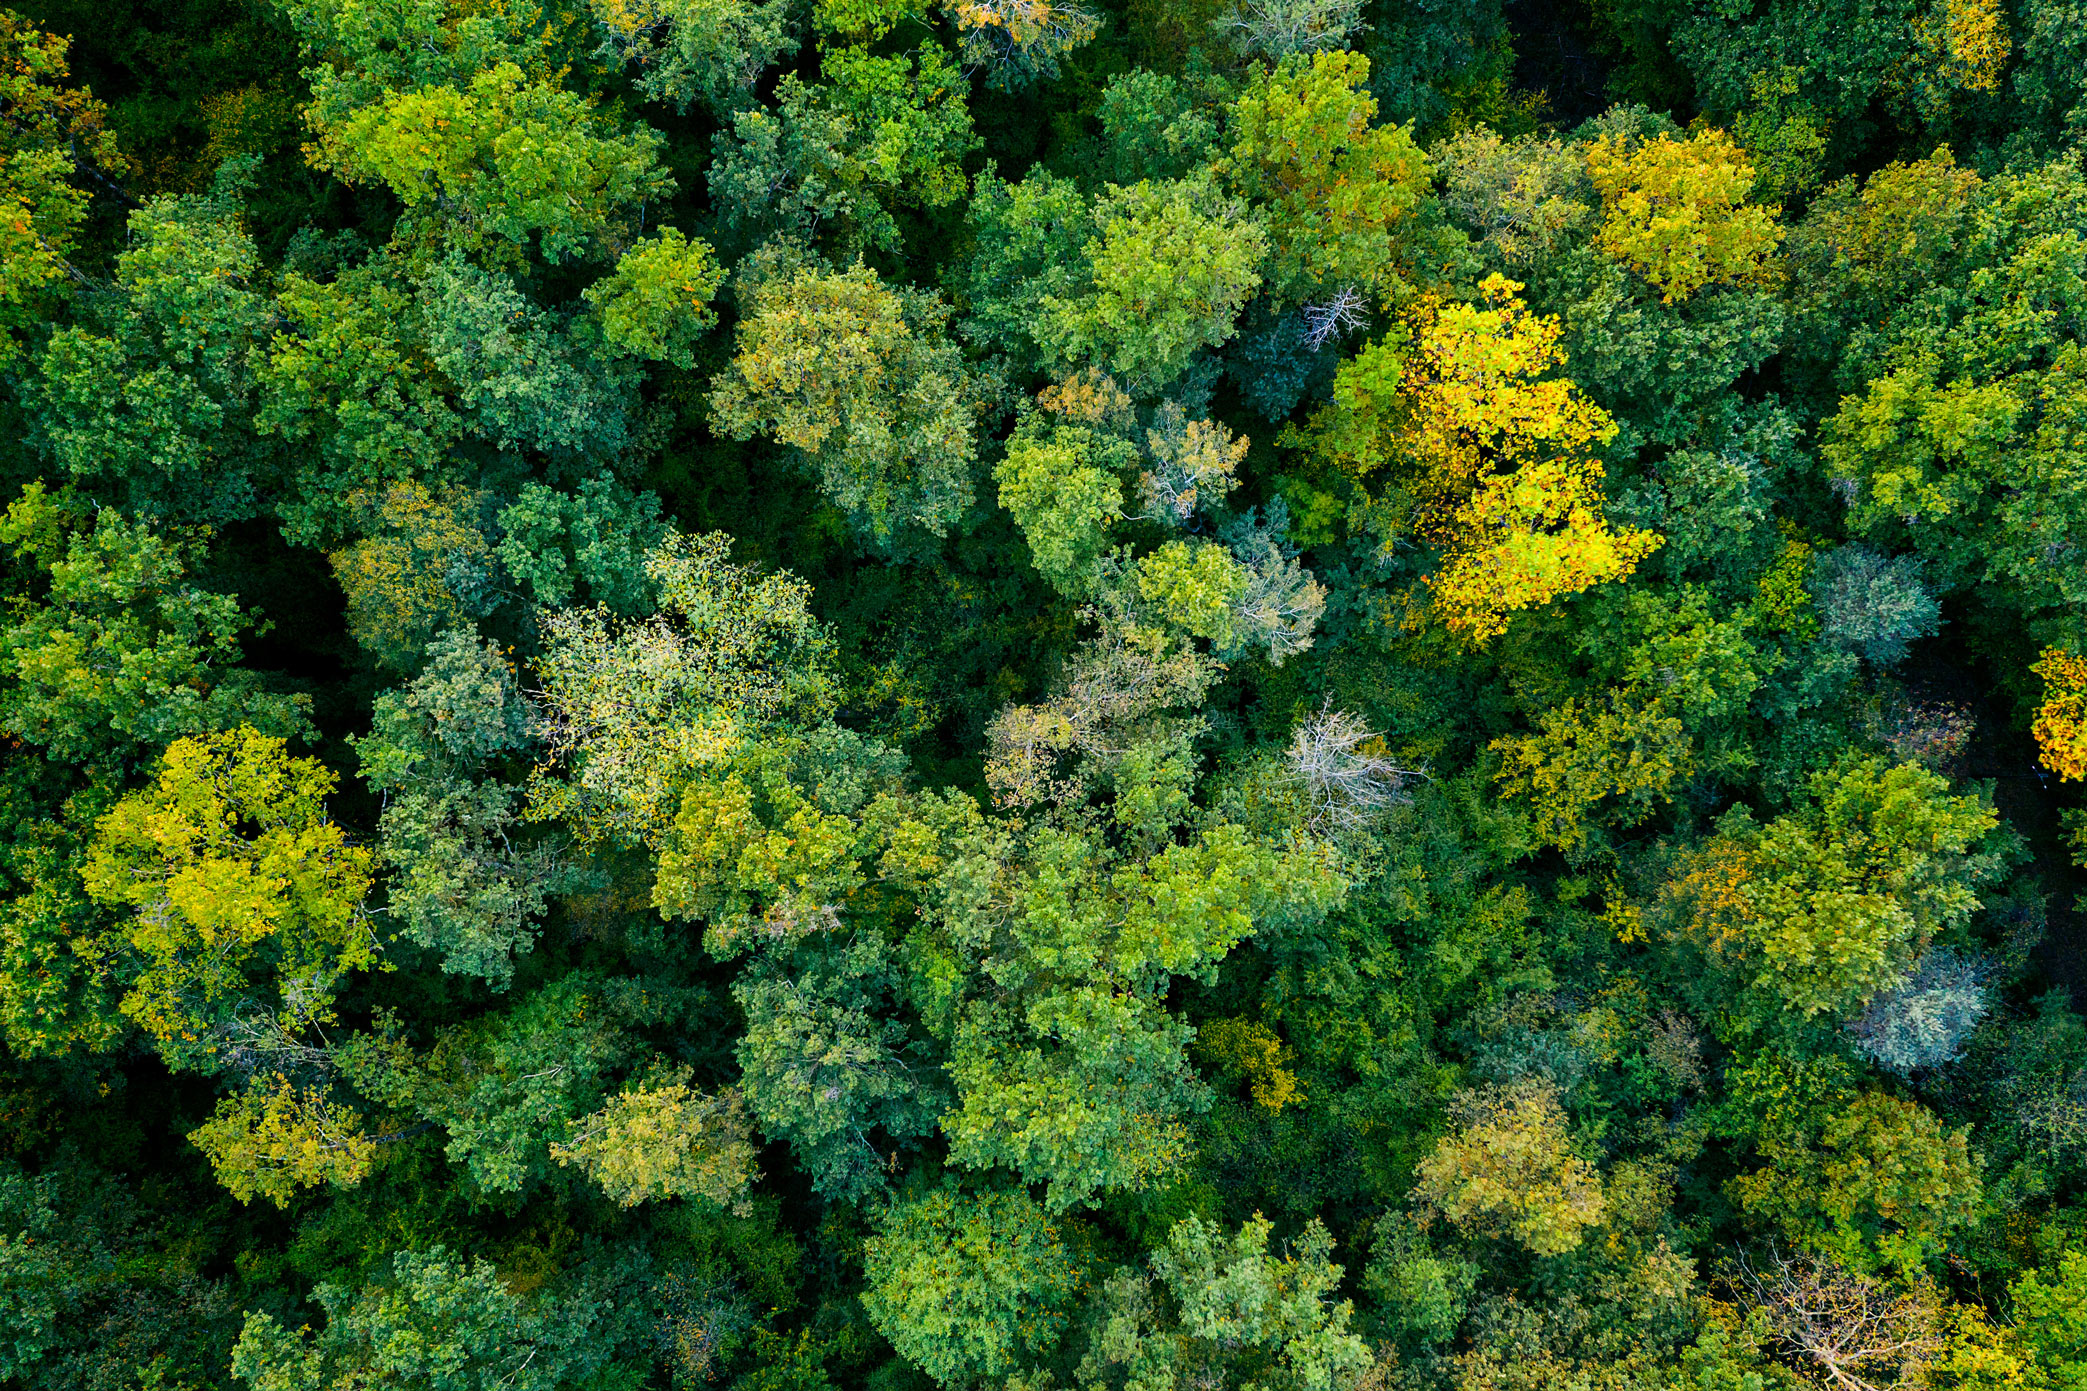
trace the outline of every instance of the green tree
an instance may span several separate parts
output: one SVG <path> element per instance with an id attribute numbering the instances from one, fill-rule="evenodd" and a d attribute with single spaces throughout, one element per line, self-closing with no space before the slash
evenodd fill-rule
<path id="1" fill-rule="evenodd" d="M 1855 1090 L 1846 1065 L 1831 1057 L 1814 1063 L 1762 1052 L 1733 1069 L 1723 1123 L 1727 1130 L 1752 1140 L 1763 1166 L 1730 1179 L 1726 1190 L 1748 1215 L 1779 1224 L 1792 1239 L 1863 1269 L 1889 1265 L 1909 1272 L 1945 1249 L 1953 1232 L 1979 1218 L 1984 1188 L 1964 1129 L 1950 1129 L 1921 1104 L 1881 1092 Z"/>
<path id="2" fill-rule="evenodd" d="M 1207 178 L 1106 188 L 1091 212 L 1095 235 L 1083 246 L 1084 272 L 1067 292 L 1040 295 L 1039 344 L 1060 362 L 1096 364 L 1140 388 L 1161 388 L 1183 374 L 1196 350 L 1219 346 L 1231 336 L 1237 315 L 1262 280 L 1261 267 L 1268 248 L 1268 233 L 1243 202 L 1226 196 Z"/>
<path id="3" fill-rule="evenodd" d="M 114 755 L 121 763 L 175 739 L 242 722 L 284 736 L 305 731 L 307 700 L 267 691 L 255 673 L 238 668 L 240 631 L 253 628 L 255 617 L 231 596 L 207 591 L 189 576 L 203 549 L 200 537 L 163 534 L 110 508 L 89 515 L 69 491 L 52 495 L 39 482 L 27 485 L 0 520 L 0 543 L 12 547 L 22 580 L 0 632 L 0 669 L 9 678 L 0 691 L 0 728 L 68 763 Z"/>
<path id="4" fill-rule="evenodd" d="M 1240 192 L 1266 206 L 1271 262 L 1267 277 L 1271 292 L 1293 304 L 1346 286 L 1388 291 L 1399 283 L 1398 244 L 1403 226 L 1414 217 L 1430 180 L 1429 166 L 1405 127 L 1373 126 L 1378 104 L 1368 91 L 1369 60 L 1358 53 L 1339 51 L 1287 59 L 1274 71 L 1258 70 L 1234 105 L 1230 120 L 1235 139 L 1227 168 Z"/>
<path id="5" fill-rule="evenodd" d="M 1048 1355 L 1066 1324 L 1063 1309 L 1074 1292 L 1077 1272 L 1053 1220 L 1019 1189 L 967 1191 L 951 1182 L 920 1197 L 898 1203 L 863 1248 L 869 1287 L 862 1297 L 872 1323 L 905 1358 L 948 1387 L 1012 1373 L 1027 1356 Z"/>
<path id="6" fill-rule="evenodd" d="M 251 172 L 251 162 L 235 161 L 224 168 L 210 194 L 157 197 L 129 215 L 129 245 L 119 254 L 111 293 L 96 298 L 90 319 L 52 333 L 38 370 L 32 410 L 55 458 L 76 479 L 114 482 L 140 508 L 196 522 L 250 517 L 256 509 L 259 459 L 248 424 L 254 399 L 253 352 L 271 313 L 256 284 L 259 254 L 240 220 L 240 193 Z"/>
<path id="7" fill-rule="evenodd" d="M 382 93 L 376 100 L 335 120 L 319 114 L 315 161 L 348 184 L 382 184 L 407 207 L 406 232 L 497 257 L 533 247 L 549 260 L 561 260 L 620 247 L 639 204 L 667 193 L 672 184 L 656 164 L 660 137 L 645 126 L 621 126 L 603 117 L 586 99 L 529 76 L 512 62 L 500 62 L 459 82 Z"/>
<path id="8" fill-rule="evenodd" d="M 74 180 L 84 166 L 122 167 L 113 133 L 105 128 L 106 108 L 84 89 L 67 87 L 69 39 L 41 31 L 13 13 L 0 13 L 0 106 L 7 114 L 0 126 L 0 367 L 9 364 L 22 350 L 16 334 L 42 321 L 67 273 L 78 230 L 88 211 L 88 195 Z"/>
<path id="9" fill-rule="evenodd" d="M 807 267 L 761 280 L 746 293 L 735 358 L 713 383 L 712 408 L 722 429 L 741 439 L 764 433 L 795 450 L 865 544 L 888 557 L 918 552 L 949 531 L 972 503 L 975 449 L 972 387 L 960 354 L 941 334 L 948 312 L 935 298 L 887 287 L 873 271 L 860 264 L 844 272 Z"/>
<path id="10" fill-rule="evenodd" d="M 493 1267 L 482 1260 L 466 1261 L 439 1246 L 395 1255 L 387 1279 L 354 1292 L 332 1284 L 321 1285 L 313 1295 L 328 1316 L 322 1331 L 286 1330 L 272 1313 L 250 1313 L 233 1354 L 231 1372 L 256 1391 L 339 1391 L 384 1384 L 425 1386 L 430 1391 L 555 1391 L 605 1358 L 584 1344 L 595 1311 L 582 1302 L 563 1306 L 549 1298 L 526 1303 L 508 1291 Z"/>
<path id="11" fill-rule="evenodd" d="M 602 40 L 596 56 L 638 68 L 637 88 L 650 100 L 671 104 L 681 113 L 698 100 L 722 114 L 752 103 L 754 86 L 765 71 L 797 47 L 791 8 L 780 0 L 589 0 Z"/>
<path id="12" fill-rule="evenodd" d="M 664 361 L 686 370 L 694 364 L 693 346 L 716 321 L 709 306 L 724 276 L 706 242 L 688 239 L 670 226 L 624 250 L 613 272 L 587 288 L 585 298 L 594 306 L 603 337 L 616 348 L 647 360 Z"/>
<path id="13" fill-rule="evenodd" d="M 1669 890 L 1685 913 L 1683 930 L 1749 994 L 1745 1017 L 1759 1023 L 1797 1022 L 1823 1014 L 1846 1016 L 1905 977 L 1934 936 L 1965 921 L 1980 906 L 1975 889 L 2001 869 L 2001 851 L 1982 846 L 1998 819 L 1982 798 L 1949 795 L 1947 780 L 1914 764 L 1891 766 L 1877 759 L 1848 759 L 1810 779 L 1806 803 L 1762 828 L 1742 810 L 1729 814 L 1716 839 L 1686 863 Z"/>
<path id="14" fill-rule="evenodd" d="M 780 81 L 775 111 L 757 107 L 738 114 L 709 176 L 712 195 L 723 207 L 727 225 L 750 239 L 774 232 L 810 241 L 831 230 L 848 249 L 898 250 L 899 228 L 891 208 L 940 208 L 962 197 L 968 185 L 960 163 L 977 145 L 961 81 L 945 50 L 929 43 L 908 56 L 882 57 L 854 48 L 829 54 L 826 81 L 809 87 L 792 73 Z"/>
<path id="15" fill-rule="evenodd" d="M 1015 184 L 1003 181 L 990 166 L 978 179 L 966 212 L 972 245 L 960 282 L 966 311 L 958 324 L 963 335 L 980 345 L 1016 355 L 1022 362 L 1040 369 L 1049 361 L 1044 316 L 1046 300 L 1062 300 L 1079 293 L 1086 271 L 1083 249 L 1094 235 L 1095 227 L 1086 197 L 1075 182 L 1039 166 Z"/>
<path id="16" fill-rule="evenodd" d="M 569 610 L 544 617 L 544 652 L 537 665 L 544 703 L 552 717 L 549 756 L 531 779 L 531 819 L 565 819 L 583 839 L 611 838 L 661 845 L 675 823 L 684 787 L 776 726 L 816 725 L 830 713 L 838 696 L 830 635 L 808 612 L 809 586 L 791 575 L 767 575 L 729 562 L 730 539 L 721 532 L 695 538 L 672 533 L 647 558 L 647 575 L 661 594 L 657 615 L 626 623 L 601 610 Z"/>
<path id="17" fill-rule="evenodd" d="M 377 857 L 389 873 L 386 910 L 406 938 L 440 955 L 444 972 L 482 977 L 498 991 L 512 981 L 515 958 L 531 950 L 548 894 L 570 883 L 568 868 L 555 845 L 529 842 L 519 825 L 523 790 L 499 778 L 499 762 L 532 747 L 525 705 L 512 668 L 496 649 L 461 628 L 444 634 L 427 647 L 427 668 L 408 685 L 377 696 L 370 734 L 355 741 L 365 782 L 386 796 L 378 825 Z"/>
<path id="18" fill-rule="evenodd" d="M 278 321 L 265 358 L 256 361 L 258 432 L 292 447 L 298 459 L 293 496 L 276 503 L 292 538 L 308 545 L 330 539 L 349 525 L 341 502 L 357 490 L 412 479 L 441 479 L 453 472 L 452 453 L 470 428 L 454 387 L 430 351 L 427 321 L 409 269 L 388 255 L 320 281 L 292 271 L 284 275 L 274 303 Z"/>
<path id="19" fill-rule="evenodd" d="M 2087 1379 L 2087 1358 L 2080 1354 L 2087 1345 L 2087 1253 L 2067 1251 L 2060 1256 L 2053 1269 L 2027 1272 L 2011 1288 L 2018 1330 L 2053 1385 L 2070 1391 Z"/>
<path id="20" fill-rule="evenodd" d="M 496 524 L 502 536 L 494 551 L 505 571 L 539 604 L 555 608 L 591 601 L 628 617 L 650 610 L 655 596 L 645 569 L 646 556 L 667 535 L 656 494 L 629 492 L 608 475 L 583 480 L 575 491 L 566 494 L 533 482 L 524 484 L 515 503 L 499 512 Z"/>
<path id="21" fill-rule="evenodd" d="M 887 1164 L 873 1137 L 880 1132 L 895 1145 L 932 1135 L 948 1095 L 904 1018 L 892 1017 L 888 1003 L 900 986 L 881 942 L 860 939 L 845 950 L 818 954 L 790 975 L 772 969 L 750 974 L 733 988 L 748 1023 L 736 1049 L 745 1091 L 765 1133 L 787 1139 L 818 1192 L 837 1199 L 858 1200 L 884 1188 Z"/>

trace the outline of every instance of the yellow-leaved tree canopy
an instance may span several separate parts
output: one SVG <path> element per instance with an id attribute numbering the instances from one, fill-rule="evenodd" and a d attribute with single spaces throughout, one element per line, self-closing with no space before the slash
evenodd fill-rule
<path id="1" fill-rule="evenodd" d="M 1616 436 L 1616 423 L 1568 378 L 1548 374 L 1565 362 L 1557 319 L 1530 313 L 1519 298 L 1520 284 L 1496 274 L 1480 283 L 1480 303 L 1424 301 L 1402 329 L 1363 349 L 1336 377 L 1333 402 L 1315 417 L 1310 432 L 1316 451 L 1354 480 L 1363 496 L 1353 515 L 1389 550 L 1415 533 L 1436 548 L 1441 559 L 1426 579 L 1438 617 L 1468 643 L 1482 644 L 1506 630 L 1511 613 L 1626 576 L 1663 541 L 1656 532 L 1611 526 L 1605 515 L 1599 449 Z"/>

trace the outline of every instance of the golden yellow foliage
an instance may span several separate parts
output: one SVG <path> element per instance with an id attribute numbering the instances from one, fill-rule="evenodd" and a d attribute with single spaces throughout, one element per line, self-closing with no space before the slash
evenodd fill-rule
<path id="1" fill-rule="evenodd" d="M 2031 727 L 2044 765 L 2067 780 L 2087 780 L 2087 658 L 2057 646 L 2043 650 L 2040 661 L 2030 668 L 2045 681 L 2045 696 Z"/>
<path id="2" fill-rule="evenodd" d="M 1436 606 L 1448 628 L 1479 645 L 1506 630 L 1509 614 L 1627 575 L 1664 540 L 1650 531 L 1611 528 L 1602 514 L 1601 465 L 1592 459 L 1533 463 L 1511 476 L 1485 479 L 1453 521 L 1454 544 L 1430 581 Z"/>
<path id="3" fill-rule="evenodd" d="M 1914 16 L 1912 27 L 1916 55 L 1925 61 L 1916 72 L 1900 76 L 1902 85 L 1931 89 L 1944 86 L 1977 93 L 1997 93 L 2012 46 L 2005 13 L 1999 0 L 1939 0 L 1925 13 Z M 1934 104 L 1933 92 L 1921 93 Z"/>
<path id="4" fill-rule="evenodd" d="M 1782 238 L 1776 209 L 1747 203 L 1756 173 L 1744 150 L 1724 132 L 1705 129 L 1680 142 L 1664 135 L 1633 147 L 1609 136 L 1591 143 L 1587 151 L 1588 172 L 1604 200 L 1604 216 L 1595 244 L 1609 256 L 1637 271 L 1670 303 L 1687 298 L 1708 285 L 1758 283 L 1768 275 L 1768 262 Z"/>
<path id="5" fill-rule="evenodd" d="M 100 949 L 127 950 L 143 964 L 121 1008 L 164 1045 L 196 1042 L 220 1007 L 251 989 L 248 967 L 266 962 L 282 980 L 322 996 L 346 973 L 376 964 L 377 945 L 361 905 L 372 884 L 373 852 L 351 844 L 325 813 L 324 800 L 336 787 L 336 776 L 317 760 L 287 757 L 286 741 L 245 728 L 175 741 L 163 755 L 154 783 L 124 797 L 96 826 L 95 842 L 81 873 L 88 894 L 109 908 L 129 910 L 129 920 Z"/>
<path id="6" fill-rule="evenodd" d="M 1558 319 L 1528 313 L 1518 295 L 1521 285 L 1495 273 L 1480 284 L 1482 304 L 1425 302 L 1409 324 L 1403 349 L 1390 341 L 1374 345 L 1341 370 L 1333 403 L 1313 423 L 1314 444 L 1327 460 L 1362 481 L 1394 464 L 1399 478 L 1365 509 L 1389 543 L 1410 526 L 1442 549 L 1442 564 L 1428 580 L 1437 614 L 1453 633 L 1478 645 L 1505 630 L 1509 614 L 1627 575 L 1664 540 L 1654 532 L 1612 529 L 1603 514 L 1602 467 L 1594 452 L 1616 436 L 1616 422 L 1565 378 L 1544 375 L 1564 362 Z"/>
<path id="7" fill-rule="evenodd" d="M 1197 1039 L 1199 1049 L 1226 1073 L 1248 1080 L 1253 1101 L 1272 1111 L 1280 1111 L 1285 1104 L 1303 1102 L 1303 1090 L 1295 1074 L 1283 1066 L 1292 1061 L 1292 1053 L 1268 1027 L 1242 1019 L 1222 1019 L 1200 1026 Z"/>

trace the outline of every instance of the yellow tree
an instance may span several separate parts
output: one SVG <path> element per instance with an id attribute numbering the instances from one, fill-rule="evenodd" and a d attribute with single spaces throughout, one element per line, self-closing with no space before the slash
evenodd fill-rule
<path id="1" fill-rule="evenodd" d="M 1778 209 L 1747 203 L 1756 173 L 1744 151 L 1723 131 L 1699 130 L 1683 142 L 1664 135 L 1634 146 L 1610 136 L 1596 141 L 1586 150 L 1589 173 L 1605 204 L 1595 244 L 1611 257 L 1641 274 L 1670 303 L 1686 299 L 1709 284 L 1761 281 L 1783 234 L 1775 219 Z"/>
<path id="2" fill-rule="evenodd" d="M 1616 435 L 1616 423 L 1567 378 L 1545 375 L 1564 361 L 1558 320 L 1526 312 L 1516 282 L 1494 274 L 1481 283 L 1482 303 L 1425 304 L 1406 328 L 1404 342 L 1387 338 L 1344 365 L 1335 383 L 1335 401 L 1313 420 L 1313 441 L 1320 455 L 1358 480 L 1367 499 L 1358 512 L 1388 550 L 1412 531 L 1436 545 L 1442 559 L 1428 580 L 1437 613 L 1451 631 L 1478 645 L 1504 631 L 1511 613 L 1627 575 L 1664 540 L 1654 532 L 1612 528 L 1605 519 L 1598 449 Z"/>
<path id="3" fill-rule="evenodd" d="M 365 1133 L 359 1113 L 332 1099 L 324 1088 L 301 1086 L 279 1073 L 255 1078 L 243 1093 L 221 1100 L 213 1116 L 188 1137 L 206 1155 L 218 1179 L 244 1204 L 259 1195 L 284 1208 L 297 1189 L 325 1182 L 351 1188 L 368 1175 L 378 1142 Z"/>
<path id="4" fill-rule="evenodd" d="M 349 844 L 323 807 L 337 780 L 318 760 L 287 757 L 284 740 L 243 727 L 228 732 L 177 740 L 166 751 L 154 784 L 125 797 L 100 822 L 83 877 L 89 895 L 106 906 L 131 910 L 131 919 L 100 949 L 132 957 L 140 969 L 120 1008 L 175 1054 L 201 1037 L 224 1007 L 247 990 L 249 969 L 271 962 L 280 981 L 321 998 L 345 972 L 373 965 L 378 946 L 360 906 L 371 884 L 371 851 Z"/>

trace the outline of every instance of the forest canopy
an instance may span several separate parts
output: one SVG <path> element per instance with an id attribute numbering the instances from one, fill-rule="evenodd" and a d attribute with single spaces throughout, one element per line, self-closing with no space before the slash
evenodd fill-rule
<path id="1" fill-rule="evenodd" d="M 2064 0 L 550 0 L 14 0 L 0 31 L 0 1387 L 39 1391 L 2083 1391 L 2087 1365 L 2087 9 Z"/>

